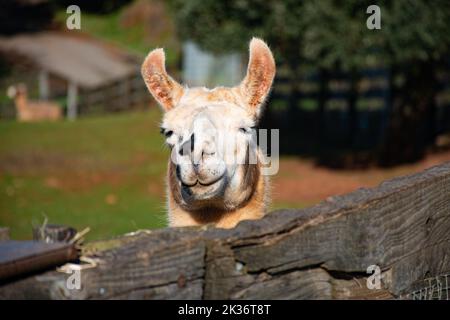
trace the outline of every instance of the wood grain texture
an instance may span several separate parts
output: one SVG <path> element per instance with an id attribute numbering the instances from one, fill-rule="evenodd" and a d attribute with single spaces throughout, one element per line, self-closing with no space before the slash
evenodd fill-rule
<path id="1" fill-rule="evenodd" d="M 373 189 L 360 189 L 352 193 L 330 198 L 316 206 L 302 210 L 278 210 L 257 221 L 244 221 L 230 231 L 211 227 L 195 228 L 169 228 L 135 235 L 121 245 L 91 255 L 99 261 L 97 267 L 82 272 L 82 290 L 76 291 L 64 289 L 64 274 L 47 273 L 39 276 L 39 289 L 34 288 L 33 295 L 61 299 L 168 299 L 172 298 L 189 299 L 381 299 L 409 298 L 423 280 L 450 273 L 450 163 L 445 163 L 420 173 L 390 180 Z M 36 276 L 0 287 L 0 297 L 23 297 L 24 288 L 36 284 Z M 377 265 L 382 269 L 380 289 L 368 289 L 366 283 L 369 276 L 366 269 L 371 265 Z"/>
<path id="2" fill-rule="evenodd" d="M 144 237 L 126 246 L 107 251 L 98 257 L 98 266 L 92 269 L 88 269 L 82 272 L 82 284 L 86 284 L 77 293 L 77 299 L 98 299 L 121 298 L 134 298 L 139 290 L 142 296 L 152 297 L 150 296 L 171 298 L 174 296 L 185 297 L 189 296 L 183 292 L 199 293 L 198 286 L 203 280 L 205 266 L 204 265 L 205 246 L 203 241 L 193 238 L 180 241 L 170 236 L 164 241 L 164 234 L 159 237 Z M 73 293 L 61 287 L 58 292 L 64 293 L 60 298 L 70 298 Z M 202 294 L 198 294 L 194 297 L 200 298 Z"/>

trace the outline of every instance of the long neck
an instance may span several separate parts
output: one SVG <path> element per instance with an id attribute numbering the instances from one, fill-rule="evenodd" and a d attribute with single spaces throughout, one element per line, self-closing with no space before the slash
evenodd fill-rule
<path id="1" fill-rule="evenodd" d="M 18 94 L 15 98 L 15 104 L 17 109 L 22 110 L 26 109 L 28 104 L 27 97 L 27 95 L 23 93 L 22 94 Z"/>
<path id="2" fill-rule="evenodd" d="M 169 217 L 169 226 L 173 227 L 192 226 L 197 226 L 207 224 L 213 224 L 217 227 L 222 228 L 233 228 L 239 221 L 246 220 L 258 219 L 264 216 L 267 204 L 267 192 L 268 182 L 266 177 L 258 173 L 257 180 L 254 185 L 250 198 L 245 201 L 243 205 L 234 210 L 206 209 L 202 211 L 190 211 L 183 208 L 177 203 L 176 196 L 173 191 L 173 184 L 177 182 L 172 177 L 171 166 L 169 166 L 168 175 L 168 195 Z M 260 170 L 259 165 L 257 170 Z"/>

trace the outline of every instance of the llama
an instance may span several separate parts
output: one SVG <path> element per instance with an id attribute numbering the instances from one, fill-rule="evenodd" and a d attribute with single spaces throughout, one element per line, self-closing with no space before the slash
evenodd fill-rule
<path id="1" fill-rule="evenodd" d="M 26 122 L 48 120 L 54 121 L 61 118 L 61 109 L 56 103 L 44 101 L 28 101 L 27 94 L 27 90 L 25 85 L 21 84 L 15 86 L 10 86 L 7 91 L 7 95 L 12 99 L 14 99 L 17 115 L 18 121 L 22 122 Z"/>
<path id="2" fill-rule="evenodd" d="M 258 219 L 265 215 L 269 199 L 268 177 L 261 174 L 263 156 L 258 147 L 254 147 L 256 160 L 252 163 L 248 162 L 253 128 L 257 125 L 263 104 L 271 88 L 276 69 L 273 56 L 266 43 L 256 37 L 250 41 L 250 53 L 246 76 L 240 85 L 231 88 L 219 87 L 212 89 L 183 87 L 168 75 L 165 68 L 165 55 L 163 49 L 156 49 L 150 52 L 143 63 L 141 71 L 147 87 L 164 112 L 161 128 L 171 152 L 167 174 L 168 225 L 174 227 L 212 224 L 220 228 L 232 228 L 241 220 Z M 224 138 L 234 142 L 224 151 L 217 141 Z M 245 161 L 226 161 L 229 155 Z"/>

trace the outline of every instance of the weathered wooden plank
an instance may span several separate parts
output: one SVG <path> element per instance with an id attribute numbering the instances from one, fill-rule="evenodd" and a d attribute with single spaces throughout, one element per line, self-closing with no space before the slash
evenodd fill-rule
<path id="1" fill-rule="evenodd" d="M 166 293 L 168 297 L 177 296 L 184 297 L 183 292 L 198 292 L 199 283 L 203 282 L 205 246 L 203 241 L 194 237 L 187 239 L 178 237 L 186 234 L 186 230 L 180 230 L 178 235 L 176 231 L 170 234 L 163 232 L 155 232 L 154 235 L 144 236 L 137 240 L 132 242 L 127 245 L 108 250 L 98 257 L 98 267 L 91 269 L 83 270 L 81 274 L 82 290 L 70 291 L 63 287 L 55 290 L 53 294 L 62 293 L 58 298 L 107 299 L 119 297 L 134 297 L 139 290 L 142 296 L 151 296 L 160 297 Z M 176 293 L 176 287 L 180 292 Z"/>
<path id="2" fill-rule="evenodd" d="M 181 283 L 177 283 L 169 284 L 158 287 L 139 289 L 123 294 L 119 294 L 112 299 L 121 299 L 144 300 L 155 299 L 178 300 L 198 300 L 202 298 L 203 286 L 204 283 L 202 279 L 197 279 L 199 280 L 194 280 L 182 285 Z"/>
<path id="3" fill-rule="evenodd" d="M 243 223 L 230 233 L 211 231 L 217 236 L 225 240 L 233 253 L 228 253 L 228 264 L 221 265 L 222 270 L 227 265 L 231 268 L 234 260 L 240 262 L 248 274 L 256 274 L 264 272 L 274 275 L 312 267 L 319 265 L 328 270 L 352 273 L 365 273 L 369 265 L 377 265 L 384 270 L 392 268 L 394 272 L 390 289 L 392 294 L 397 296 L 413 282 L 427 274 L 438 275 L 446 270 L 450 270 L 450 261 L 446 258 L 450 249 L 448 242 L 450 226 L 450 167 L 448 163 L 420 174 L 391 181 L 383 184 L 376 189 L 365 189 L 343 196 L 334 198 L 313 208 L 301 211 L 284 211 L 273 214 L 261 221 Z M 243 286 L 242 282 L 236 280 L 235 274 L 221 270 L 216 282 L 226 284 L 228 292 L 233 292 L 230 286 Z M 207 287 L 212 285 L 207 281 Z"/>
<path id="4" fill-rule="evenodd" d="M 330 282 L 332 286 L 332 299 L 341 299 L 362 300 L 360 299 L 369 300 L 381 300 L 394 299 L 394 295 L 386 288 L 374 289 L 369 289 L 367 286 L 367 277 L 357 278 L 356 277 L 352 279 L 339 279 L 331 278 Z"/>
<path id="5" fill-rule="evenodd" d="M 331 278 L 327 272 L 319 268 L 301 271 L 295 271 L 277 276 L 273 276 L 266 273 L 262 273 L 257 277 L 253 283 L 246 287 L 233 293 L 229 298 L 234 299 L 328 299 L 332 298 L 332 285 L 330 281 Z"/>
<path id="6" fill-rule="evenodd" d="M 54 271 L 49 271 L 42 275 L 38 275 L 25 278 L 20 278 L 12 282 L 0 285 L 0 300 L 10 300 L 14 299 L 25 300 L 34 300 L 57 299 L 57 296 L 51 295 L 58 283 L 64 283 L 66 279 L 66 275 L 62 273 Z"/>
<path id="7" fill-rule="evenodd" d="M 390 286 L 389 290 L 398 296 L 407 296 L 418 288 L 414 284 L 424 279 L 432 277 L 438 277 L 450 273 L 449 261 L 450 253 L 450 240 L 446 240 L 428 247 L 424 247 L 408 256 L 403 257 L 394 263 L 390 268 L 392 272 Z"/>
<path id="8" fill-rule="evenodd" d="M 418 174 L 388 181 L 373 189 L 361 189 L 349 194 L 330 198 L 315 207 L 303 210 L 283 210 L 271 213 L 262 220 L 241 222 L 235 229 L 225 230 L 210 227 L 165 229 L 131 236 L 129 240 L 103 251 L 89 254 L 98 261 L 97 267 L 81 271 L 82 290 L 68 290 L 65 285 L 67 274 L 46 273 L 40 276 L 38 289 L 34 288 L 34 295 L 60 299 L 173 298 L 235 299 L 290 298 L 386 299 L 408 297 L 422 279 L 445 275 L 450 269 L 450 162 Z M 0 287 L 0 297 L 20 297 L 27 286 L 37 284 L 35 277 Z M 382 283 L 380 289 L 371 289 L 366 286 L 369 265 L 380 266 Z M 5 294 L 6 289 L 17 294 Z"/>
<path id="9" fill-rule="evenodd" d="M 229 246 L 221 244 L 218 242 L 211 242 L 207 248 L 206 263 L 205 286 L 203 298 L 208 299 L 226 299 L 230 297 L 234 290 L 247 287 L 255 281 L 256 276 L 248 273 L 244 265 L 237 261 L 236 261 L 233 250 Z"/>

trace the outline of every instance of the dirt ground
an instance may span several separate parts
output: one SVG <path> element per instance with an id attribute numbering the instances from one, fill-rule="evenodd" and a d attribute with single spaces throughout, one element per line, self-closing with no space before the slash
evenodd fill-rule
<path id="1" fill-rule="evenodd" d="M 290 158 L 281 160 L 279 173 L 272 180 L 272 198 L 277 207 L 282 207 L 283 205 L 292 206 L 299 203 L 306 205 L 314 204 L 323 200 L 330 196 L 347 193 L 362 187 L 374 187 L 385 180 L 400 176 L 418 172 L 431 167 L 450 160 L 450 151 L 440 152 L 441 153 L 430 154 L 424 159 L 418 163 L 405 165 L 389 169 L 377 168 L 371 168 L 363 170 L 336 170 L 318 166 L 311 160 L 295 158 Z"/>

